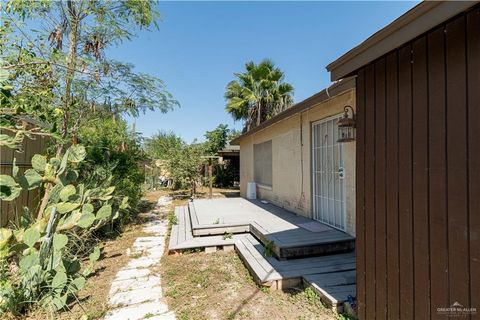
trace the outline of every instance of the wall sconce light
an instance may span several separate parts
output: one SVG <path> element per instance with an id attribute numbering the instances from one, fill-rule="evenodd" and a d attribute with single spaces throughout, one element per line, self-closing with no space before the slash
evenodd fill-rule
<path id="1" fill-rule="evenodd" d="M 356 139 L 356 127 L 355 114 L 354 109 L 348 105 L 344 107 L 344 112 L 343 117 L 339 119 L 337 123 L 338 129 L 338 138 L 337 143 L 341 143 L 353 141 Z M 349 109 L 351 113 L 351 118 L 349 115 Z"/>

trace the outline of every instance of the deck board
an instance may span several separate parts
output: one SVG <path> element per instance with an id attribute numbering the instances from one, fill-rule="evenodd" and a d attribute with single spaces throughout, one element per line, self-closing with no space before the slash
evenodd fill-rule
<path id="1" fill-rule="evenodd" d="M 298 225 L 312 220 L 288 212 L 272 205 L 251 202 L 243 199 L 227 199 L 226 201 L 210 200 L 195 200 L 188 205 L 174 208 L 178 223 L 172 226 L 172 231 L 169 247 L 170 252 L 199 248 L 234 246 L 238 254 L 258 284 L 276 289 L 282 289 L 297 285 L 303 281 L 314 289 L 325 303 L 338 311 L 342 310 L 343 303 L 350 295 L 355 296 L 356 273 L 355 251 L 343 252 L 351 247 L 342 244 L 354 241 L 354 237 L 333 228 L 318 232 L 312 232 Z M 322 255 L 309 256 L 319 244 L 339 247 Z M 283 254 L 290 258 L 291 251 L 299 255 L 294 259 L 276 259 Z M 270 246 L 274 255 L 265 256 L 265 244 Z"/>
<path id="2" fill-rule="evenodd" d="M 178 244 L 169 248 L 171 250 L 182 250 L 198 248 L 213 247 L 217 247 L 234 245 L 235 243 L 242 235 L 234 235 L 230 238 L 225 238 L 222 236 L 198 237 L 196 237 Z"/>
<path id="3" fill-rule="evenodd" d="M 174 216 L 175 214 L 177 220 L 177 224 L 173 224 L 171 229 L 169 241 L 169 250 L 172 250 L 179 242 L 180 244 L 179 237 L 179 230 L 181 226 L 178 222 L 179 222 L 180 214 L 181 210 L 183 210 L 182 207 L 178 206 L 176 208 L 175 206 Z"/>
<path id="4" fill-rule="evenodd" d="M 241 198 L 231 198 L 229 199 L 202 199 L 189 202 L 189 208 L 193 223 L 193 235 L 210 235 L 241 232 L 251 232 L 264 244 L 273 245 L 273 252 L 278 258 L 285 259 L 312 255 L 338 253 L 353 250 L 355 238 L 347 233 L 325 225 L 326 231 L 314 232 L 301 227 L 301 224 L 314 221 L 308 218 L 296 215 L 286 210 L 269 203 L 264 203 L 258 200 L 248 200 Z"/>
<path id="5" fill-rule="evenodd" d="M 250 253 L 244 240 L 236 242 L 236 247 L 237 251 L 254 278 L 257 283 L 262 283 L 266 280 L 267 276 L 267 272 L 263 267 Z"/>
<path id="6" fill-rule="evenodd" d="M 271 285 L 271 281 L 281 281 L 285 279 L 301 279 L 316 290 L 324 302 L 328 305 L 337 310 L 341 310 L 343 302 L 347 301 L 348 295 L 355 296 L 356 271 L 355 270 L 355 258 L 354 253 L 340 254 L 328 256 L 313 257 L 287 260 L 278 260 L 272 257 L 265 257 L 263 254 L 264 247 L 260 242 L 251 235 L 247 235 L 236 242 L 237 251 L 258 284 L 266 284 Z"/>

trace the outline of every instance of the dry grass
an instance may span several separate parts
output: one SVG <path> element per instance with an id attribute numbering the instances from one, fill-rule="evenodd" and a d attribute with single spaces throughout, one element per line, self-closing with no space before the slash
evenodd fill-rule
<path id="1" fill-rule="evenodd" d="M 162 274 L 164 293 L 168 300 L 169 307 L 176 312 L 178 319 L 301 319 L 336 319 L 336 314 L 322 306 L 318 299 L 311 290 L 270 291 L 258 287 L 251 278 L 249 273 L 235 252 L 219 252 L 209 254 L 196 252 L 188 254 L 165 256 L 162 261 Z"/>

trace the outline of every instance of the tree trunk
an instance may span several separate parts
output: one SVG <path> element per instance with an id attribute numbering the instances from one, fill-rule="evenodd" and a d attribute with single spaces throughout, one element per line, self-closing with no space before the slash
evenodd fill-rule
<path id="1" fill-rule="evenodd" d="M 258 103 L 257 106 L 257 126 L 259 126 L 261 122 L 261 111 L 262 113 L 261 103 Z"/>
<path id="2" fill-rule="evenodd" d="M 78 13 L 75 7 L 75 2 L 71 0 L 67 2 L 67 15 L 69 20 L 70 30 L 68 37 L 69 39 L 69 47 L 67 55 L 67 66 L 65 82 L 65 91 L 63 96 L 64 110 L 61 129 L 61 136 L 63 141 L 57 144 L 56 156 L 60 159 L 64 148 L 63 142 L 68 135 L 69 107 L 71 102 L 72 88 L 72 84 L 75 74 L 75 70 L 76 66 L 79 25 Z M 45 186 L 45 191 L 39 210 L 37 217 L 37 221 L 43 218 L 44 211 L 48 202 L 50 191 L 52 185 L 50 183 Z"/>
<path id="3" fill-rule="evenodd" d="M 61 129 L 61 136 L 64 140 L 68 134 L 68 125 L 70 112 L 69 112 L 72 94 L 72 83 L 74 79 L 76 66 L 79 29 L 79 22 L 78 13 L 74 1 L 71 0 L 67 2 L 67 15 L 69 20 L 70 30 L 68 35 L 69 45 L 67 56 L 67 68 L 65 82 L 65 90 L 63 98 L 64 106 L 63 121 Z M 57 156 L 60 156 L 63 150 L 63 144 L 61 143 L 57 148 Z"/>

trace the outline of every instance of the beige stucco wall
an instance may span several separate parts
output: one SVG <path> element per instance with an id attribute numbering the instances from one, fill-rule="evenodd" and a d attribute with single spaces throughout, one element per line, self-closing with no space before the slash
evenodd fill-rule
<path id="1" fill-rule="evenodd" d="M 319 104 L 303 112 L 286 119 L 240 140 L 241 155 L 240 160 L 240 189 L 242 197 L 246 197 L 246 190 L 247 182 L 254 181 L 253 160 L 253 145 L 270 140 L 272 140 L 272 188 L 257 186 L 257 197 L 271 202 L 286 209 L 307 217 L 312 217 L 312 205 L 311 196 L 312 192 L 311 179 L 311 131 L 312 123 L 342 113 L 344 105 L 351 105 L 355 110 L 355 90 L 351 89 Z M 346 220 L 348 233 L 355 235 L 355 142 L 345 143 L 345 171 L 347 215 Z"/>

